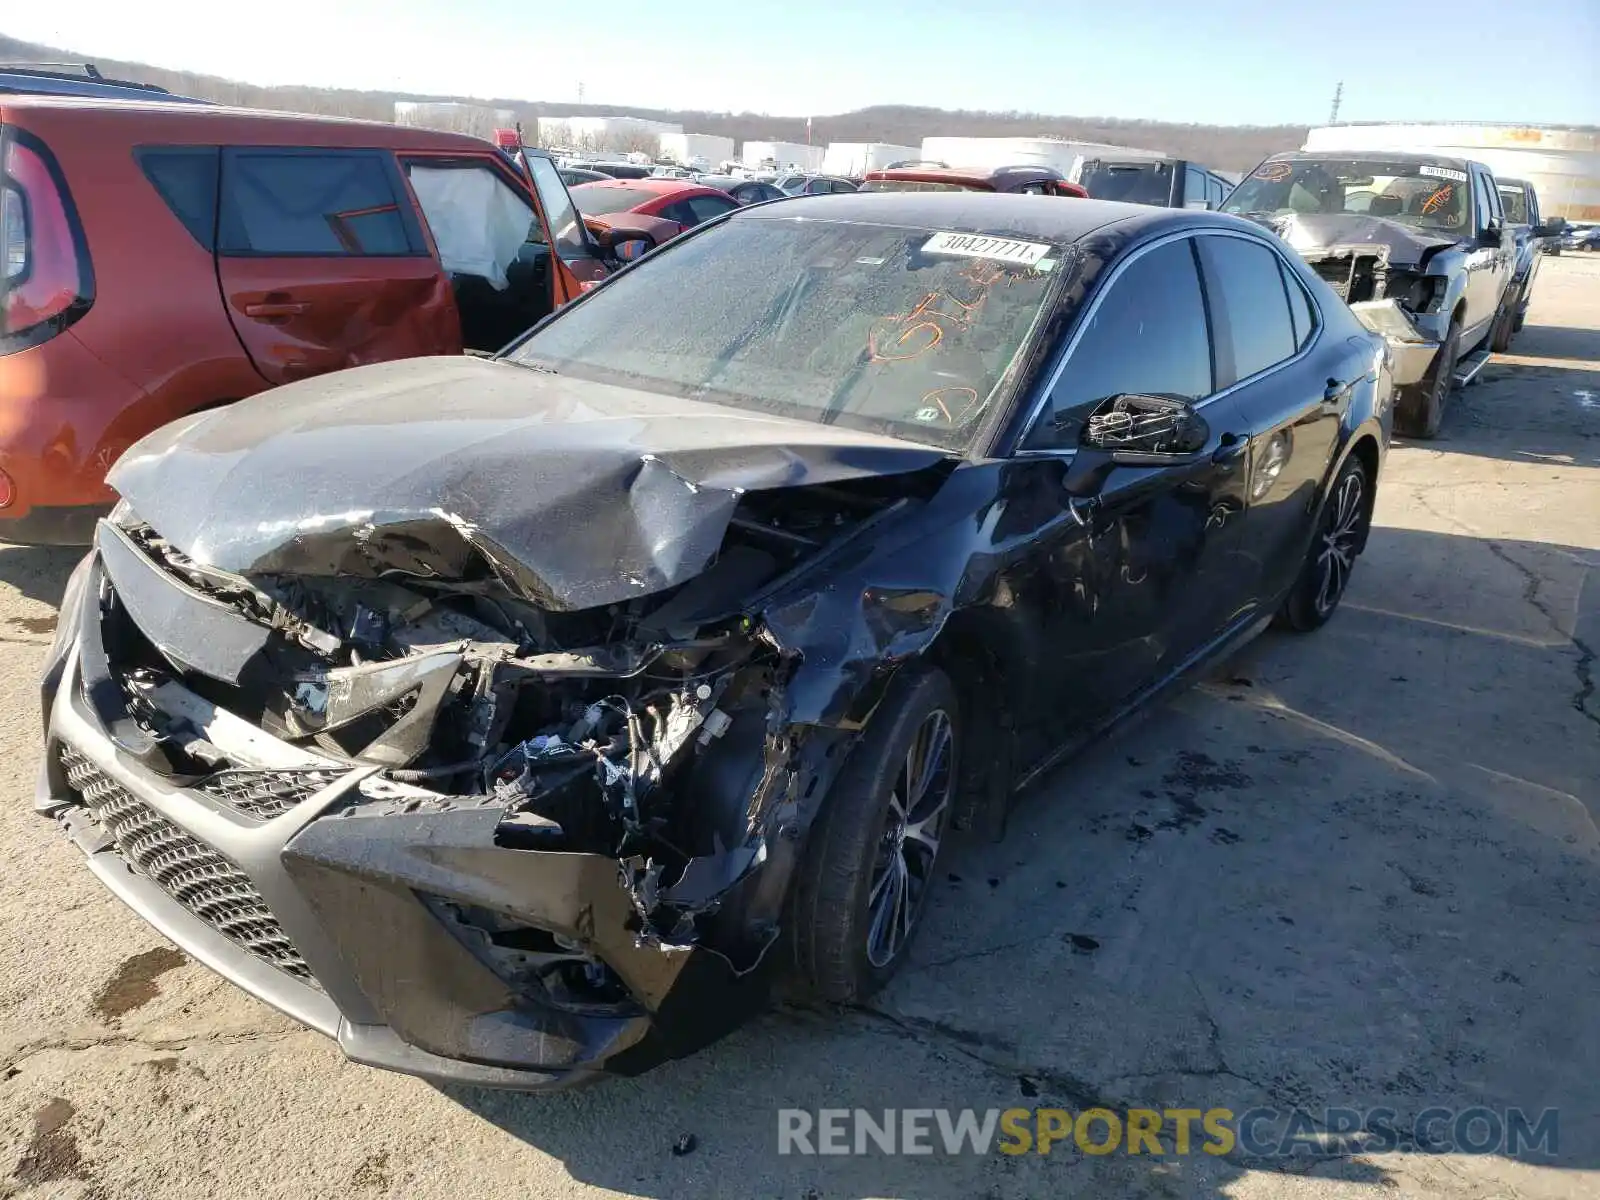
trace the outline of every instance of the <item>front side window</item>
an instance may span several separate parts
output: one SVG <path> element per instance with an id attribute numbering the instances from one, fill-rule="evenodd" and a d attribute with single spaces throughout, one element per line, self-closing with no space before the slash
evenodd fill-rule
<path id="1" fill-rule="evenodd" d="M 1293 355 L 1297 347 L 1289 301 L 1277 256 L 1266 246 L 1242 238 L 1210 236 L 1200 242 L 1207 284 L 1227 313 L 1236 379 L 1245 379 Z"/>
<path id="2" fill-rule="evenodd" d="M 1211 353 L 1205 308 L 1191 239 L 1182 239 L 1161 245 L 1132 260 L 1095 305 L 1051 394 L 1048 411 L 1028 437 L 1029 449 L 1077 446 L 1087 419 L 1104 401 L 1123 393 L 1147 393 L 1198 399 L 1214 391 Z"/>
<path id="3" fill-rule="evenodd" d="M 588 256 L 590 250 L 581 219 L 566 187 L 553 163 L 542 155 L 526 155 L 525 159 L 549 225 L 556 240 L 558 253 L 567 258 Z"/>
<path id="4" fill-rule="evenodd" d="M 958 451 L 969 449 L 987 415 L 1006 402 L 1014 364 L 1030 343 L 1059 279 L 1077 260 L 1057 245 L 933 230 L 827 221 L 788 222 L 746 216 L 651 256 L 547 323 L 512 352 L 509 359 L 588 379 L 743 409 L 880 432 Z"/>
<path id="5" fill-rule="evenodd" d="M 236 148 L 223 154 L 219 248 L 222 253 L 324 256 L 406 256 L 425 252 L 397 197 L 386 154 L 378 151 L 298 151 L 273 149 Z"/>
<path id="6" fill-rule="evenodd" d="M 1321 157 L 1269 159 L 1261 165 L 1229 195 L 1223 211 L 1256 217 L 1302 214 L 1367 214 L 1424 229 L 1459 232 L 1465 229 L 1471 217 L 1469 172 L 1452 166 L 1369 158 Z"/>
<path id="7" fill-rule="evenodd" d="M 528 200 L 486 165 L 431 165 L 418 160 L 407 164 L 408 178 L 434 238 L 443 269 L 450 274 L 485 278 L 497 292 L 509 287 L 508 270 L 526 244 L 543 242 L 543 231 Z"/>

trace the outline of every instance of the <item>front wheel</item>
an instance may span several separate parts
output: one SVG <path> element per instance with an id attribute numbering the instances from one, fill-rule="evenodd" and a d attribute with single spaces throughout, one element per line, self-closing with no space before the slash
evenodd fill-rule
<path id="1" fill-rule="evenodd" d="M 1279 615 L 1279 624 L 1298 632 L 1308 632 L 1321 627 L 1333 615 L 1347 587 L 1359 549 L 1370 504 L 1368 490 L 1371 485 L 1361 458 L 1353 455 L 1344 463 L 1323 505 L 1316 532 L 1302 569 Z"/>
<path id="2" fill-rule="evenodd" d="M 1430 440 L 1439 433 L 1448 397 L 1454 386 L 1454 375 L 1461 351 L 1462 329 L 1458 322 L 1452 320 L 1446 336 L 1423 380 L 1417 385 L 1408 389 L 1396 405 L 1395 419 L 1397 431 L 1405 435 Z"/>
<path id="3" fill-rule="evenodd" d="M 812 830 L 792 898 L 791 921 L 797 980 L 817 998 L 838 1003 L 859 1003 L 881 988 L 903 963 L 932 887 L 940 849 L 954 809 L 960 750 L 960 717 L 955 689 L 944 672 L 928 667 L 905 667 L 872 718 L 826 798 Z"/>

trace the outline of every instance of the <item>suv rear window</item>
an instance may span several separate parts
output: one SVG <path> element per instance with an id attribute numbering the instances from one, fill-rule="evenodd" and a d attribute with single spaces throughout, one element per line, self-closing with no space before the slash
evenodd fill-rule
<path id="1" fill-rule="evenodd" d="M 388 154 L 380 151 L 312 151 L 230 148 L 224 153 L 219 248 L 224 255 L 409 256 L 427 253 L 408 199 L 402 203 Z"/>
<path id="2" fill-rule="evenodd" d="M 149 181 L 173 213 L 202 247 L 211 251 L 215 244 L 219 152 L 216 147 L 141 148 L 136 151 L 136 158 Z"/>

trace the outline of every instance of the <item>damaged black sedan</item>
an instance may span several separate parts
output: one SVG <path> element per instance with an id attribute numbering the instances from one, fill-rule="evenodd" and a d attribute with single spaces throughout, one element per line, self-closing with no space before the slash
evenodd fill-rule
<path id="1" fill-rule="evenodd" d="M 69 585 L 43 684 L 47 742 L 36 807 L 59 821 L 105 883 L 187 952 L 337 1042 L 353 1060 L 438 1079 L 532 1089 L 639 1071 L 702 1046 L 760 1007 L 781 974 L 833 1002 L 867 997 L 903 963 L 954 829 L 997 825 L 1012 793 L 1079 744 L 1273 620 L 1310 630 L 1333 614 L 1365 539 L 1391 421 L 1388 354 L 1316 275 L 1267 231 L 1218 214 L 1033 197 L 894 193 L 799 200 L 736 211 L 627 268 L 493 359 L 445 358 L 389 363 L 307 381 L 170 425 L 137 444 L 111 472 L 121 500 Z"/>

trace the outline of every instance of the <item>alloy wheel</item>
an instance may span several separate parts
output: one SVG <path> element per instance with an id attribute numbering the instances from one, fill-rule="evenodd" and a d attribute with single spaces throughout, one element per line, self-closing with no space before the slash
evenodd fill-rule
<path id="1" fill-rule="evenodd" d="M 1347 585 L 1357 552 L 1364 492 L 1364 483 L 1361 471 L 1352 471 L 1344 476 L 1330 502 L 1319 539 L 1318 556 L 1318 585 L 1315 600 L 1318 615 L 1324 617 L 1337 605 Z"/>
<path id="2" fill-rule="evenodd" d="M 923 719 L 895 779 L 868 893 L 867 960 L 880 969 L 890 963 L 906 944 L 929 890 L 954 787 L 953 757 L 954 737 L 951 719 L 943 709 L 934 709 Z"/>

